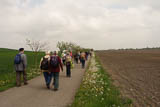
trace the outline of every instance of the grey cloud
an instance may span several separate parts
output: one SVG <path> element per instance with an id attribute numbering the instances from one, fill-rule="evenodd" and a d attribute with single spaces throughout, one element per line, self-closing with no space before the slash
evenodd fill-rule
<path id="1" fill-rule="evenodd" d="M 99 0 L 101 1 L 95 0 L 44 0 L 40 0 L 37 5 L 31 2 L 31 0 L 24 0 L 24 2 L 20 2 L 20 0 L 17 0 L 17 2 L 13 2 L 12 0 L 0 0 L 0 5 L 4 5 L 0 9 L 2 10 L 0 13 L 0 35 L 3 39 L 0 40 L 0 47 L 7 47 L 16 48 L 20 45 L 26 47 L 24 43 L 26 38 L 30 38 L 37 39 L 43 41 L 47 41 L 50 43 L 50 47 L 55 49 L 57 41 L 71 41 L 81 45 L 87 47 L 98 49 L 121 48 L 127 48 L 132 47 L 134 48 L 150 46 L 156 46 L 160 45 L 157 40 L 160 39 L 159 34 L 158 28 L 160 27 L 160 10 L 157 8 L 160 1 L 156 0 L 153 1 L 149 0 L 124 0 L 122 3 L 122 0 Z M 21 42 L 15 40 L 17 38 L 21 39 Z M 7 40 L 11 37 L 12 41 Z M 7 43 L 10 42 L 10 44 Z"/>

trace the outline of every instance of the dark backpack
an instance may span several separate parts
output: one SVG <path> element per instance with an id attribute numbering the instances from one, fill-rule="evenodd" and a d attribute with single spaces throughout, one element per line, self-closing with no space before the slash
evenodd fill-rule
<path id="1" fill-rule="evenodd" d="M 40 65 L 41 70 L 48 70 L 49 68 L 48 58 L 43 57 L 43 59 L 41 63 L 41 67 Z"/>
<path id="2" fill-rule="evenodd" d="M 14 59 L 14 64 L 20 64 L 21 62 L 21 54 L 17 54 Z"/>
<path id="3" fill-rule="evenodd" d="M 57 68 L 59 65 L 58 57 L 56 56 L 52 56 L 50 60 L 50 66 L 54 68 Z"/>

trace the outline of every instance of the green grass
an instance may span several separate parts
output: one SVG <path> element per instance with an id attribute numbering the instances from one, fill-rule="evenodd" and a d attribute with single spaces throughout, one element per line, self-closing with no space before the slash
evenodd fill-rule
<path id="1" fill-rule="evenodd" d="M 16 50 L 8 49 L 0 48 L 0 91 L 3 91 L 16 85 L 16 76 L 13 63 L 15 55 L 19 52 Z M 34 59 L 34 53 L 29 51 L 25 51 L 25 53 L 27 56 L 27 60 L 28 64 L 27 69 L 27 73 L 28 79 L 31 79 L 38 75 L 39 75 L 39 71 L 36 69 L 35 70 Z M 37 64 L 39 64 L 40 58 L 45 54 L 43 53 L 39 53 L 38 55 Z"/>
<path id="2" fill-rule="evenodd" d="M 130 106 L 132 102 L 130 99 L 126 98 L 122 98 L 119 91 L 112 83 L 112 81 L 110 77 L 105 71 L 100 63 L 99 59 L 96 56 L 96 65 L 95 65 L 98 69 L 98 70 L 94 72 L 90 69 L 87 70 L 83 79 L 83 81 L 80 87 L 80 88 L 76 94 L 75 99 L 72 105 L 72 107 L 128 107 Z M 89 66 L 92 66 L 91 62 Z"/>

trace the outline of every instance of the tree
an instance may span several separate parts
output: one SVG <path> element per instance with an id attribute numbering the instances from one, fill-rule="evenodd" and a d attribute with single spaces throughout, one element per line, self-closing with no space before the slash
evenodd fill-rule
<path id="1" fill-rule="evenodd" d="M 58 42 L 57 45 L 57 49 L 58 47 L 61 53 L 64 51 L 62 50 L 67 50 L 67 46 L 69 44 L 63 41 L 62 42 Z"/>
<path id="2" fill-rule="evenodd" d="M 35 57 L 34 56 L 35 67 L 37 67 L 37 62 L 38 52 L 43 51 L 47 49 L 47 43 L 46 42 L 42 42 L 39 40 L 34 40 L 26 39 L 26 46 L 27 44 L 34 53 Z"/>
<path id="3" fill-rule="evenodd" d="M 57 48 L 59 48 L 61 54 L 63 51 L 64 50 L 72 51 L 73 53 L 74 54 L 78 52 L 79 51 L 88 51 L 92 49 L 89 49 L 83 48 L 75 43 L 71 42 L 66 42 L 62 41 L 57 43 Z"/>
<path id="4" fill-rule="evenodd" d="M 74 51 L 75 47 L 77 47 L 77 45 L 76 44 L 71 42 L 66 42 L 62 41 L 57 43 L 57 49 L 58 47 L 61 53 L 63 52 L 63 50 Z"/>

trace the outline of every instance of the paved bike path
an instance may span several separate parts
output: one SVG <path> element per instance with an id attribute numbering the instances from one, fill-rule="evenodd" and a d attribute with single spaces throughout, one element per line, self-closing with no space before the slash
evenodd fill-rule
<path id="1" fill-rule="evenodd" d="M 28 85 L 27 86 L 15 87 L 3 92 L 0 92 L 0 107 L 65 107 L 69 105 L 73 102 L 74 98 L 76 92 L 80 86 L 83 76 L 85 69 L 81 69 L 81 68 L 80 64 L 76 65 L 75 64 L 75 68 L 72 70 L 72 74 L 71 78 L 66 77 L 66 72 L 64 68 L 64 72 L 60 72 L 59 89 L 58 91 L 52 91 L 53 87 L 49 90 L 46 88 L 43 75 L 42 75 L 31 80 L 30 80 Z"/>

